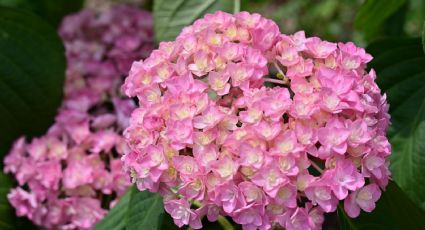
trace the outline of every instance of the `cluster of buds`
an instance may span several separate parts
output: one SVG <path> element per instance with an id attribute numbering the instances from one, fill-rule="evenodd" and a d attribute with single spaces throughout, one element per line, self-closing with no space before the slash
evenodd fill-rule
<path id="1" fill-rule="evenodd" d="M 346 213 L 351 217 L 359 216 L 360 210 L 371 212 L 389 180 L 388 159 L 392 149 L 385 135 L 389 122 L 388 107 L 385 96 L 375 84 L 375 71 L 366 72 L 365 67 L 372 57 L 352 43 L 331 43 L 316 37 L 306 38 L 303 31 L 290 35 L 281 34 L 276 24 L 260 15 L 243 12 L 234 15 L 222 12 L 207 15 L 182 31 L 175 41 L 162 43 L 146 60 L 133 63 L 129 76 L 122 88 L 129 97 L 137 97 L 140 106 L 131 113 L 130 125 L 123 134 L 131 150 L 123 156 L 124 166 L 140 190 L 160 192 L 164 199 L 165 208 L 179 227 L 186 225 L 196 229 L 201 228 L 201 219 L 205 216 L 213 222 L 221 215 L 230 217 L 245 229 L 272 229 L 275 225 L 290 229 L 321 229 L 325 213 L 334 212 L 339 203 L 343 203 Z"/>
<path id="2" fill-rule="evenodd" d="M 127 6 L 119 5 L 99 15 L 87 10 L 65 17 L 59 32 L 65 44 L 68 65 L 65 86 L 65 97 L 56 117 L 55 122 L 44 136 L 34 138 L 28 143 L 23 136 L 16 141 L 11 151 L 4 161 L 4 172 L 13 174 L 19 185 L 8 194 L 9 201 L 16 210 L 18 216 L 25 216 L 36 224 L 47 229 L 91 229 L 106 213 L 131 185 L 129 176 L 122 170 L 121 156 L 130 150 L 121 135 L 124 128 L 128 125 L 131 111 L 137 107 L 132 99 L 124 98 L 120 91 L 120 87 L 133 59 L 145 58 L 153 48 L 152 31 L 152 19 L 149 13 Z"/>

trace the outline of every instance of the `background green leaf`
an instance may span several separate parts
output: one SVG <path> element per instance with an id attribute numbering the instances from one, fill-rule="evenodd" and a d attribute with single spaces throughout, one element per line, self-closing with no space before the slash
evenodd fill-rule
<path id="1" fill-rule="evenodd" d="M 14 211 L 12 207 L 9 204 L 7 199 L 7 195 L 12 185 L 12 182 L 10 178 L 6 175 L 1 172 L 0 173 L 0 229 L 8 230 L 10 229 L 14 229 L 14 224 L 15 224 L 13 220 L 15 219 L 14 215 Z"/>
<path id="2" fill-rule="evenodd" d="M 19 8 L 28 10 L 36 14 L 41 17 L 55 27 L 57 27 L 65 15 L 78 11 L 83 6 L 84 0 L 0 0 L 0 6 L 18 7 Z"/>
<path id="3" fill-rule="evenodd" d="M 211 13 L 220 10 L 228 12 L 233 12 L 233 0 L 205 0 L 201 1 L 197 0 L 155 0 L 153 8 L 154 25 L 155 35 L 155 39 L 157 42 L 174 40 L 177 35 L 181 32 L 182 28 L 190 24 L 197 19 L 204 16 L 207 13 Z"/>
<path id="4" fill-rule="evenodd" d="M 360 8 L 355 19 L 354 23 L 355 27 L 361 30 L 365 33 L 366 37 L 371 37 L 375 35 L 380 29 L 380 27 L 388 18 L 405 4 L 407 0 L 366 0 L 364 4 Z"/>
<path id="5" fill-rule="evenodd" d="M 65 59 L 64 48 L 60 39 L 53 28 L 38 17 L 20 10 L 0 7 L 0 128 L 0 156 L 4 156 L 9 149 L 11 142 L 21 135 L 38 135 L 44 132 L 52 122 L 57 109 L 61 102 L 65 70 Z"/>
<path id="6" fill-rule="evenodd" d="M 354 219 L 348 217 L 343 210 L 342 204 L 339 206 L 337 211 L 340 222 L 340 229 L 345 230 L 384 230 L 415 229 L 425 229 L 425 213 L 412 202 L 394 182 L 390 182 L 386 191 L 382 193 L 381 197 L 377 203 L 376 209 L 372 213 L 361 212 L 360 216 Z"/>
<path id="7" fill-rule="evenodd" d="M 422 35 L 422 43 L 424 54 L 425 52 L 425 20 L 423 24 Z"/>
<path id="8" fill-rule="evenodd" d="M 415 203 L 425 209 L 425 176 L 423 176 L 425 171 L 425 56 L 422 50 L 422 45 L 420 39 L 393 39 L 377 41 L 369 46 L 368 50 L 375 58 L 368 66 L 377 70 L 377 83 L 387 95 L 393 124 L 389 133 L 392 150 L 390 169 L 391 169 L 393 178 L 397 183 Z"/>
<path id="9" fill-rule="evenodd" d="M 111 230 L 120 230 L 124 229 L 129 230 L 156 230 L 161 228 L 164 212 L 162 199 L 160 195 L 155 193 L 151 193 L 147 191 L 140 192 L 134 185 L 126 193 L 104 219 L 95 226 L 94 230 L 102 230 L 106 229 Z"/>

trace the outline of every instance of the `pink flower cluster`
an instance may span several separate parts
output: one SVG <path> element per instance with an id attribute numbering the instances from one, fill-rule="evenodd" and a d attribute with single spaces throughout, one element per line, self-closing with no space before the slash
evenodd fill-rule
<path id="1" fill-rule="evenodd" d="M 315 37 L 306 38 L 303 31 L 288 36 L 280 33 L 276 23 L 259 15 L 243 12 L 232 15 L 221 11 L 195 21 L 193 25 L 185 28 L 174 42 L 164 42 L 145 60 L 134 63 L 123 87 L 128 96 L 138 98 L 140 106 L 132 114 L 129 127 L 123 133 L 131 149 L 124 157 L 125 166 L 140 190 L 159 191 L 164 198 L 165 208 L 178 226 L 189 225 L 194 229 L 202 228 L 200 219 L 207 215 L 208 221 L 216 221 L 219 215 L 230 217 L 246 229 L 272 229 L 276 224 L 288 229 L 320 229 L 324 219 L 323 213 L 334 212 L 339 202 L 344 201 L 346 213 L 352 217 L 359 216 L 360 209 L 370 212 L 389 181 L 388 159 L 391 149 L 385 134 L 389 121 L 388 106 L 375 82 L 375 71 L 367 73 L 364 66 L 373 58 L 352 43 L 331 43 Z"/>
<path id="2" fill-rule="evenodd" d="M 4 160 L 6 173 L 13 173 L 19 185 L 8 194 L 9 201 L 16 210 L 18 216 L 25 216 L 36 224 L 48 229 L 91 229 L 107 212 L 117 199 L 121 197 L 131 184 L 129 176 L 122 169 L 123 162 L 119 158 L 130 150 L 121 134 L 128 123 L 130 113 L 135 107 L 134 101 L 123 97 L 119 90 L 127 69 L 131 64 L 131 59 L 145 58 L 153 48 L 152 33 L 152 20 L 149 13 L 127 6 L 118 6 L 98 15 L 87 10 L 65 18 L 60 28 L 60 33 L 65 44 L 68 64 L 65 88 L 65 99 L 56 117 L 56 121 L 45 135 L 31 140 L 28 144 L 24 137 L 17 140 L 8 156 Z"/>

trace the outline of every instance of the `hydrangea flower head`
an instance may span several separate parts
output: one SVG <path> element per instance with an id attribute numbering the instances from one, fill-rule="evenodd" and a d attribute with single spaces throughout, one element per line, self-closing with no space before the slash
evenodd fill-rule
<path id="1" fill-rule="evenodd" d="M 388 159 L 391 148 L 385 135 L 389 122 L 388 107 L 385 96 L 375 84 L 375 71 L 365 72 L 366 64 L 373 58 L 363 50 L 352 43 L 331 43 L 316 37 L 306 38 L 303 31 L 290 35 L 281 34 L 276 24 L 260 15 L 243 12 L 234 15 L 221 12 L 205 16 L 184 29 L 175 41 L 162 43 L 147 59 L 134 63 L 123 87 L 126 94 L 139 99 L 139 107 L 133 111 L 129 127 L 123 132 L 131 150 L 123 157 L 125 166 L 140 190 L 159 192 L 163 195 L 166 209 L 179 227 L 186 225 L 196 229 L 202 226 L 200 221 L 205 215 L 212 222 L 220 215 L 230 217 L 245 229 L 271 229 L 277 225 L 289 229 L 321 229 L 325 213 L 334 212 L 340 202 L 344 201 L 347 214 L 352 217 L 358 216 L 361 210 L 371 212 L 389 180 Z"/>
<path id="2" fill-rule="evenodd" d="M 24 137 L 17 140 L 5 161 L 4 172 L 13 173 L 19 185 L 8 194 L 9 201 L 16 210 L 17 215 L 26 217 L 36 224 L 47 229 L 92 229 L 96 222 L 103 218 L 109 209 L 124 193 L 131 184 L 129 176 L 122 169 L 123 164 L 119 157 L 128 152 L 129 148 L 121 134 L 128 121 L 131 111 L 136 108 L 133 100 L 124 98 L 120 91 L 120 87 L 132 60 L 146 57 L 153 47 L 152 34 L 152 19 L 148 13 L 129 6 L 120 5 L 98 15 L 86 10 L 65 18 L 59 31 L 65 45 L 68 64 L 65 88 L 65 98 L 53 124 L 45 135 L 27 142 Z"/>

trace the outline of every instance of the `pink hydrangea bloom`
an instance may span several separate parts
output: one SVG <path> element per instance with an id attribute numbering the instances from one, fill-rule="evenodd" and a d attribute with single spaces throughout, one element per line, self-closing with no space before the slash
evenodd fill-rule
<path id="1" fill-rule="evenodd" d="M 68 64 L 65 88 L 65 99 L 56 117 L 56 121 L 45 135 L 27 142 L 23 137 L 17 140 L 9 154 L 4 161 L 4 172 L 15 174 L 18 184 L 8 195 L 9 202 L 16 210 L 17 216 L 24 216 L 46 229 L 92 229 L 95 224 L 104 217 L 112 204 L 122 196 L 131 184 L 129 176 L 123 169 L 122 155 L 129 152 L 129 148 L 121 134 L 123 130 L 128 124 L 131 111 L 136 108 L 134 101 L 124 97 L 120 92 L 120 87 L 133 59 L 145 58 L 153 48 L 152 33 L 152 19 L 148 13 L 129 6 L 120 5 L 98 15 L 86 10 L 65 18 L 59 31 L 65 45 Z M 168 169 L 168 163 L 153 153 L 149 156 L 153 163 L 148 166 L 164 170 Z"/>
<path id="2" fill-rule="evenodd" d="M 388 106 L 385 98 L 376 84 L 374 71 L 366 72 L 365 67 L 372 57 L 352 43 L 331 43 L 316 37 L 306 38 L 303 31 L 290 35 L 281 34 L 276 24 L 260 15 L 243 12 L 234 15 L 221 12 L 205 16 L 184 29 L 174 42 L 164 42 L 144 61 L 134 62 L 123 87 L 126 94 L 139 100 L 139 108 L 135 109 L 130 119 L 130 126 L 123 132 L 131 150 L 123 158 L 125 166 L 140 189 L 163 193 L 166 210 L 174 219 L 177 226 L 188 225 L 193 228 L 199 228 L 200 219 L 205 216 L 213 221 L 220 215 L 230 217 L 246 229 L 270 229 L 277 225 L 289 229 L 321 229 L 325 213 L 334 212 L 338 204 L 344 201 L 349 216 L 356 217 L 360 210 L 372 211 L 382 189 L 386 187 L 390 175 L 387 159 L 392 150 L 385 135 L 389 123 Z M 200 206 L 194 209 L 191 203 Z"/>

